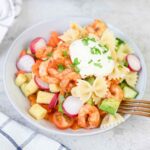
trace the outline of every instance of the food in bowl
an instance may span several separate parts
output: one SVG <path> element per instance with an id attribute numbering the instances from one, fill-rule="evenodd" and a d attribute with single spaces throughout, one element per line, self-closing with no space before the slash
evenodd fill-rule
<path id="1" fill-rule="evenodd" d="M 52 32 L 48 42 L 42 37 L 36 37 L 30 42 L 28 47 L 21 51 L 16 64 L 17 69 L 15 83 L 21 89 L 22 93 L 26 96 L 30 103 L 29 113 L 30 113 L 32 117 L 38 120 L 45 119 L 53 124 L 60 129 L 66 129 L 70 128 L 76 130 L 82 128 L 89 129 L 101 127 L 108 127 L 112 122 L 119 121 L 124 119 L 122 114 L 117 113 L 120 104 L 123 99 L 127 98 L 131 99 L 136 97 L 139 93 L 136 89 L 136 84 L 138 79 L 138 75 L 141 69 L 141 64 L 139 58 L 134 54 L 132 50 L 126 42 L 118 37 L 115 37 L 113 33 L 102 20 L 94 20 L 91 24 L 81 27 L 75 23 L 71 24 L 70 29 L 63 33 Z"/>

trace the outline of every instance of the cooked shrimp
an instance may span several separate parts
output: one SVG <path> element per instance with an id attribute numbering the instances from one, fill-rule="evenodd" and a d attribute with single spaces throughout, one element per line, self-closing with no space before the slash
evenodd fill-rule
<path id="1" fill-rule="evenodd" d="M 36 62 L 32 67 L 32 71 L 35 75 L 39 77 L 39 67 L 42 61 L 38 60 Z"/>
<path id="2" fill-rule="evenodd" d="M 54 76 L 59 79 L 60 79 L 64 78 L 64 76 L 72 71 L 71 69 L 67 68 L 69 64 L 67 59 L 63 58 L 57 58 L 59 59 L 55 59 L 49 62 L 48 67 L 48 71 L 49 75 Z M 63 71 L 61 72 L 58 71 L 58 67 L 59 65 L 63 65 L 65 67 Z M 70 63 L 71 65 L 71 62 Z"/>
<path id="3" fill-rule="evenodd" d="M 53 59 L 62 58 L 66 57 L 64 56 L 64 52 L 66 52 L 68 55 L 69 51 L 68 53 L 69 49 L 69 45 L 65 43 L 60 43 L 62 44 L 58 45 L 58 47 L 54 50 L 53 55 Z"/>
<path id="4" fill-rule="evenodd" d="M 86 28 L 88 32 L 94 34 L 98 36 L 101 36 L 104 31 L 105 31 L 107 27 L 105 23 L 99 20 L 95 20 L 92 24 L 88 25 Z"/>
<path id="5" fill-rule="evenodd" d="M 49 83 L 59 83 L 59 80 L 53 77 L 49 76 L 48 71 L 48 67 L 49 61 L 45 61 L 41 63 L 39 67 L 39 75 L 42 80 Z"/>
<path id="6" fill-rule="evenodd" d="M 110 92 L 111 96 L 109 97 L 113 97 L 116 98 L 120 101 L 122 101 L 124 97 L 124 95 L 123 91 L 120 86 L 116 84 L 112 84 L 110 87 Z"/>
<path id="7" fill-rule="evenodd" d="M 35 54 L 36 58 L 43 59 L 41 60 L 46 59 L 52 56 L 52 49 L 53 51 L 52 47 L 47 47 L 46 49 L 42 49 L 37 51 L 36 52 Z"/>
<path id="8" fill-rule="evenodd" d="M 80 75 L 75 72 L 70 72 L 70 73 L 65 75 L 63 79 L 62 79 L 60 83 L 61 93 L 66 92 L 70 92 L 72 88 L 76 85 L 77 80 L 81 78 Z"/>
<path id="9" fill-rule="evenodd" d="M 87 104 L 83 106 L 82 106 L 79 112 L 78 117 L 78 123 L 80 127 L 87 128 L 95 128 L 99 126 L 100 124 L 101 119 L 100 116 L 99 110 L 94 106 Z"/>

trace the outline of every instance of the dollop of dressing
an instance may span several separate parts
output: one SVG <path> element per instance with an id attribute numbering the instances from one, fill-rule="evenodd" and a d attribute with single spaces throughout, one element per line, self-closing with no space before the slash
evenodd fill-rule
<path id="1" fill-rule="evenodd" d="M 70 56 L 73 63 L 77 67 L 78 67 L 81 77 L 84 78 L 88 76 L 92 76 L 93 75 L 97 77 L 99 76 L 101 77 L 109 75 L 113 70 L 114 68 L 114 62 L 111 56 L 111 54 L 110 50 L 106 47 L 101 45 L 93 38 L 88 38 L 88 37 L 86 38 L 77 40 L 72 43 L 69 48 Z"/>

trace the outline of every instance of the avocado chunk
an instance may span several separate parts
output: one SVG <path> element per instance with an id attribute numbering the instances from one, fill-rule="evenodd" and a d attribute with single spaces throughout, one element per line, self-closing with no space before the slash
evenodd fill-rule
<path id="1" fill-rule="evenodd" d="M 115 115 L 119 107 L 120 103 L 117 99 L 111 98 L 107 98 L 109 99 L 104 99 L 100 105 L 99 104 L 99 109 L 100 109 L 113 115 Z"/>

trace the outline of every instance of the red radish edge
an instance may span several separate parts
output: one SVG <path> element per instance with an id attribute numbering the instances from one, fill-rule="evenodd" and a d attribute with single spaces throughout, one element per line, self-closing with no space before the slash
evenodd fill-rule
<path id="1" fill-rule="evenodd" d="M 77 116 L 79 114 L 72 114 L 68 113 L 64 107 L 63 105 L 62 107 L 63 109 L 65 114 L 70 117 L 73 118 Z"/>
<path id="2" fill-rule="evenodd" d="M 57 105 L 59 93 L 55 93 L 49 105 L 49 109 L 51 109 L 55 107 Z"/>
<path id="3" fill-rule="evenodd" d="M 32 53 L 35 54 L 37 50 L 40 49 L 45 48 L 46 47 L 46 43 L 45 39 L 41 37 L 36 37 L 38 38 L 33 39 L 30 44 L 30 46 L 29 46 Z M 39 47 L 38 48 L 38 49 L 36 47 L 38 43 L 39 42 L 43 42 L 41 46 Z M 40 41 L 41 40 L 43 41 Z"/>
<path id="4" fill-rule="evenodd" d="M 47 83 L 43 81 L 39 78 L 35 76 L 34 79 L 35 82 L 40 89 L 44 90 L 49 91 L 49 87 L 48 83 Z"/>
<path id="5" fill-rule="evenodd" d="M 32 70 L 32 66 L 35 62 L 34 58 L 32 58 L 34 57 L 28 54 L 27 54 L 23 56 L 18 59 L 16 63 L 16 67 L 18 71 L 31 72 Z M 22 69 L 21 66 L 19 68 L 19 63 L 22 58 L 27 56 L 30 56 L 30 60 L 31 58 L 33 60 L 33 64 L 29 64 L 31 65 L 30 68 L 31 69 Z M 28 62 L 28 61 L 27 60 L 27 62 Z M 27 68 L 27 65 L 26 66 Z M 25 67 L 25 66 L 24 65 L 24 67 Z"/>
<path id="6" fill-rule="evenodd" d="M 126 56 L 126 60 L 128 63 L 128 68 L 133 72 L 137 72 L 141 71 L 142 67 L 141 66 L 140 59 L 134 54 L 129 54 Z M 129 61 L 131 61 L 131 57 L 134 59 L 136 59 L 134 60 L 138 62 L 134 62 L 138 64 L 138 66 L 133 66 L 133 64 Z M 139 68 L 134 68 L 137 67 Z"/>
<path id="7" fill-rule="evenodd" d="M 69 96 L 70 97 L 66 97 L 68 98 L 64 101 L 63 106 L 62 106 L 65 113 L 67 115 L 70 117 L 76 117 L 77 116 L 80 109 L 83 104 L 83 102 L 78 98 L 77 97 Z M 71 109 L 69 111 L 68 107 L 68 105 Z M 73 112 L 73 110 L 74 109 L 75 112 Z M 72 111 L 72 112 L 68 112 L 71 111 Z"/>

